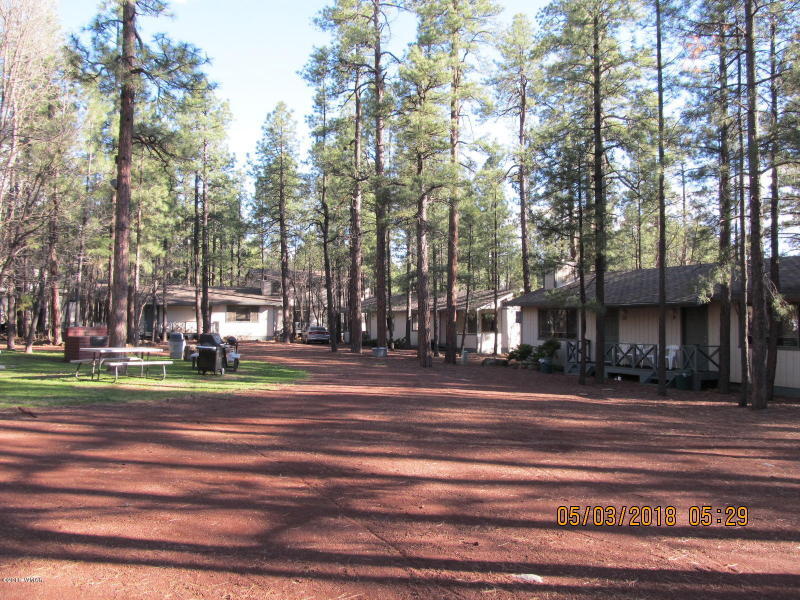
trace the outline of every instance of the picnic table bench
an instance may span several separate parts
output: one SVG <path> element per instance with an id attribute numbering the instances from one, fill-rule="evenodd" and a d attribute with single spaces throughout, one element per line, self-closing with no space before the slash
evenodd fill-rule
<path id="1" fill-rule="evenodd" d="M 149 373 L 149 367 L 154 366 L 162 366 L 162 382 L 166 377 L 166 366 L 174 364 L 172 360 L 161 360 L 145 361 L 135 357 L 108 361 L 104 363 L 108 368 L 113 368 L 114 372 L 114 383 L 118 381 L 120 367 L 137 366 L 141 368 L 141 376 L 146 377 Z"/>
<path id="2" fill-rule="evenodd" d="M 69 361 L 77 366 L 75 376 L 79 377 L 81 365 L 86 364 L 91 364 L 91 378 L 94 379 L 95 373 L 99 381 L 103 365 L 114 370 L 114 381 L 117 382 L 121 368 L 131 366 L 140 366 L 141 376 L 145 377 L 149 366 L 162 366 L 162 381 L 166 376 L 166 366 L 173 364 L 173 361 L 153 360 L 145 360 L 144 356 L 162 352 L 160 348 L 144 347 L 90 347 L 80 349 L 80 352 L 91 353 L 93 357 L 76 359 Z"/>

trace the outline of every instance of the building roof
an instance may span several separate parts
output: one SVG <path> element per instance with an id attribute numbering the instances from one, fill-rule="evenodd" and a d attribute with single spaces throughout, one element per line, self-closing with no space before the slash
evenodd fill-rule
<path id="1" fill-rule="evenodd" d="M 247 271 L 245 279 L 246 282 L 252 285 L 259 284 L 261 280 L 276 281 L 281 281 L 281 270 L 268 268 L 252 268 Z M 306 282 L 309 274 L 307 270 L 288 269 L 288 277 L 291 279 L 299 279 Z M 320 281 L 324 280 L 324 272 L 316 271 L 311 271 L 312 281 Z"/>
<path id="2" fill-rule="evenodd" d="M 666 303 L 670 306 L 694 306 L 708 303 L 718 292 L 718 267 L 715 263 L 668 267 L 666 271 Z M 637 307 L 658 305 L 658 268 L 607 272 L 605 278 L 605 305 L 609 307 Z M 557 289 L 539 289 L 510 300 L 507 305 L 527 307 L 550 307 L 579 306 L 579 282 L 575 280 Z M 786 299 L 791 302 L 800 301 L 800 256 L 780 258 L 780 288 Z M 586 275 L 585 284 L 587 304 L 595 302 L 595 278 L 592 272 Z M 734 295 L 741 295 L 741 285 L 735 282 L 732 287 Z"/>
<path id="3" fill-rule="evenodd" d="M 469 292 L 469 306 L 471 310 L 489 308 L 493 307 L 494 301 L 494 290 L 478 290 Z M 391 306 L 393 311 L 405 310 L 406 306 L 406 294 L 394 294 L 391 299 Z M 377 298 L 372 297 L 364 300 L 362 304 L 362 308 L 364 312 L 375 312 L 377 309 Z M 456 301 L 456 310 L 465 310 L 467 303 L 467 296 L 466 291 L 460 291 L 457 296 Z M 501 305 L 512 297 L 514 293 L 510 290 L 498 290 L 498 304 Z M 443 292 L 438 301 L 438 306 L 440 311 L 446 310 L 446 297 Z M 410 304 L 411 310 L 417 310 L 417 297 L 413 293 L 410 298 Z M 432 309 L 433 306 L 433 299 L 431 294 L 429 302 Z"/>
<path id="4" fill-rule="evenodd" d="M 800 256 L 787 256 L 779 258 L 779 276 L 780 292 L 788 302 L 796 303 L 800 301 Z M 733 287 L 733 293 L 741 296 L 741 286 L 736 282 Z M 769 272 L 769 258 L 765 262 L 765 270 Z"/>
<path id="5" fill-rule="evenodd" d="M 276 306 L 283 306 L 280 296 L 266 296 L 261 294 L 258 288 L 231 288 L 209 287 L 209 302 L 213 305 Z M 193 306 L 195 302 L 195 290 L 194 286 L 172 285 L 167 287 L 167 305 L 178 306 Z"/>

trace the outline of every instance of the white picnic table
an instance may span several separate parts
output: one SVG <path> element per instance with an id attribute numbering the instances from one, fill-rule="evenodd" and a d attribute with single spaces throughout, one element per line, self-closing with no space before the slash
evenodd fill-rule
<path id="1" fill-rule="evenodd" d="M 92 365 L 91 379 L 93 379 L 96 373 L 99 381 L 103 363 L 108 362 L 110 366 L 114 366 L 116 382 L 118 378 L 118 370 L 120 366 L 140 366 L 143 376 L 145 367 L 161 365 L 164 377 L 166 376 L 165 366 L 173 361 L 159 361 L 155 362 L 146 360 L 146 356 L 162 353 L 163 349 L 152 347 L 85 347 L 78 350 L 82 353 L 92 353 L 92 359 L 81 359 L 70 361 L 78 364 L 75 375 L 77 379 L 81 364 L 88 362 Z"/>

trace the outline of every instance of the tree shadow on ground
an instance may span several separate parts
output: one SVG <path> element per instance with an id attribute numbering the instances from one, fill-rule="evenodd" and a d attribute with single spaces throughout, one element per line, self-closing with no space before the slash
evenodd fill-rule
<path id="1" fill-rule="evenodd" d="M 691 411 L 680 401 L 584 399 L 552 377 L 502 373 L 494 380 L 479 369 L 439 369 L 427 374 L 406 363 L 388 365 L 380 374 L 360 367 L 361 358 L 322 356 L 313 378 L 290 388 L 215 399 L 179 400 L 159 404 L 49 409 L 36 420 L 0 420 L 0 497 L 6 509 L 0 517 L 0 551 L 7 566 L 19 561 L 113 565 L 134 577 L 138 569 L 156 568 L 164 579 L 188 572 L 245 575 L 265 589 L 293 579 L 386 598 L 455 596 L 483 598 L 488 589 L 512 598 L 523 592 L 545 597 L 613 598 L 791 598 L 800 596 L 798 565 L 800 475 L 795 410 L 776 411 L 767 418 L 720 404 L 700 403 Z M 679 522 L 671 527 L 558 527 L 555 512 L 559 505 L 623 505 L 676 505 Z M 748 505 L 753 519 L 747 527 L 691 527 L 689 505 Z M 273 357 L 293 365 L 312 364 L 324 350 L 315 348 Z M 519 574 L 538 574 L 543 583 L 520 580 Z"/>

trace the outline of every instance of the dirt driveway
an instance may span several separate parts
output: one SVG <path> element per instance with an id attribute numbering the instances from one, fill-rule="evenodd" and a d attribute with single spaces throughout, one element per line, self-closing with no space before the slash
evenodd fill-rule
<path id="1" fill-rule="evenodd" d="M 800 404 L 782 404 L 758 414 L 719 402 L 716 396 L 673 392 L 669 401 L 655 399 L 654 388 L 625 383 L 581 388 L 572 377 L 496 368 L 438 366 L 424 373 L 407 354 L 380 361 L 314 347 L 263 344 L 247 347 L 243 353 L 310 370 L 309 379 L 276 391 L 244 393 L 223 400 L 189 399 L 171 402 L 36 410 L 36 418 L 19 412 L 0 414 L 0 597 L 4 599 L 220 599 L 341 600 L 555 598 L 739 599 L 800 598 Z M 748 525 L 724 526 L 726 505 L 747 506 Z M 577 506 L 578 526 L 558 526 L 558 506 Z M 645 521 L 661 518 L 661 526 L 629 526 L 637 506 Z M 712 522 L 707 528 L 690 524 L 708 516 Z M 712 506 L 708 514 L 690 506 Z"/>

